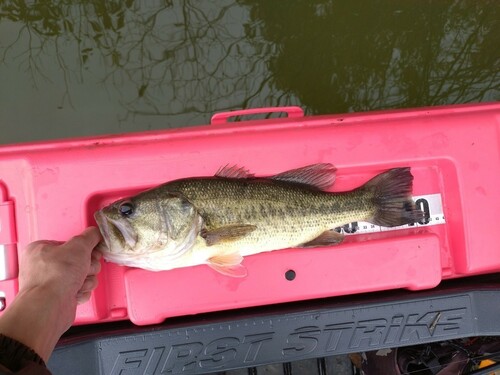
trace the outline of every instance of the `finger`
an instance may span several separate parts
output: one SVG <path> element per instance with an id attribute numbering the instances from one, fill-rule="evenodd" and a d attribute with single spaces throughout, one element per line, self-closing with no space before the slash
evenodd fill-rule
<path id="1" fill-rule="evenodd" d="M 92 260 L 95 260 L 100 261 L 100 259 L 101 259 L 103 255 L 102 252 L 98 251 L 99 250 L 95 249 L 94 250 L 92 253 Z"/>
<path id="2" fill-rule="evenodd" d="M 97 245 L 101 239 L 100 231 L 95 227 L 90 227 L 85 229 L 82 233 L 72 238 L 63 245 L 71 249 L 76 248 L 86 250 L 90 253 Z"/>
<path id="3" fill-rule="evenodd" d="M 34 248 L 45 246 L 58 246 L 64 243 L 60 241 L 46 240 L 40 240 L 31 243 L 27 245 L 26 249 L 29 250 L 36 249 Z"/>
<path id="4" fill-rule="evenodd" d="M 91 292 L 83 292 L 85 293 L 80 292 L 77 294 L 76 301 L 77 299 L 77 304 L 82 304 L 86 302 L 90 299 L 91 295 Z"/>
<path id="5" fill-rule="evenodd" d="M 62 244 L 65 242 L 53 240 L 41 240 L 34 243 L 36 243 L 44 245 L 48 245 L 57 246 Z"/>
<path id="6" fill-rule="evenodd" d="M 109 250 L 107 246 L 104 241 L 102 241 L 98 243 L 98 244 L 95 248 L 96 251 L 102 254 L 104 252 L 110 251 Z"/>
<path id="7" fill-rule="evenodd" d="M 96 275 L 100 272 L 101 268 L 101 263 L 99 260 L 93 259 L 92 260 L 90 266 L 89 272 L 88 274 L 89 276 Z"/>
<path id="8" fill-rule="evenodd" d="M 83 293 L 90 292 L 96 288 L 98 284 L 98 281 L 96 276 L 95 275 L 91 275 L 87 277 L 81 287 L 78 293 Z"/>

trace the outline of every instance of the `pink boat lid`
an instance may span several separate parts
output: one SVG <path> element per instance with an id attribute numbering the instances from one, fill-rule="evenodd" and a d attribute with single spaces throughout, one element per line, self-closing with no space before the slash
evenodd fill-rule
<path id="1" fill-rule="evenodd" d="M 78 308 L 75 324 L 82 324 L 129 319 L 139 325 L 158 323 L 169 317 L 204 312 L 400 288 L 415 290 L 434 287 L 443 279 L 500 271 L 500 234 L 495 225 L 500 205 L 498 189 L 500 164 L 499 147 L 500 102 L 396 111 L 305 117 L 299 107 L 266 108 L 215 114 L 211 125 L 171 130 L 43 142 L 0 147 L 0 265 L 5 271 L 0 279 L 0 298 L 7 306 L 17 294 L 17 254 L 31 241 L 42 239 L 65 240 L 94 223 L 94 211 L 112 201 L 167 181 L 185 177 L 213 175 L 221 165 L 232 163 L 244 166 L 257 175 L 265 176 L 309 164 L 330 162 L 338 167 L 338 176 L 333 191 L 344 191 L 359 186 L 375 175 L 389 168 L 410 166 L 414 177 L 414 195 L 419 205 L 429 213 L 429 222 L 395 230 L 383 230 L 365 223 L 343 229 L 351 234 L 340 246 L 310 249 L 289 249 L 249 256 L 243 261 L 249 272 L 247 278 L 235 279 L 219 274 L 205 265 L 160 272 L 152 272 L 104 263 L 100 282 L 90 301 Z M 289 117 L 275 119 L 229 122 L 230 117 L 284 111 Z"/>

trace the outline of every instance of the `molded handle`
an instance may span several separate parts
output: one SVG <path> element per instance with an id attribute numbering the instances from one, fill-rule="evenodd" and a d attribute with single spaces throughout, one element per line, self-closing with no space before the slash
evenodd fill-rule
<path id="1" fill-rule="evenodd" d="M 262 114 L 283 112 L 286 113 L 289 118 L 303 117 L 305 115 L 301 107 L 295 106 L 288 106 L 286 107 L 273 107 L 255 108 L 249 109 L 237 110 L 226 112 L 217 113 L 212 116 L 211 121 L 211 125 L 219 125 L 227 123 L 229 118 L 238 116 L 258 114 Z"/>

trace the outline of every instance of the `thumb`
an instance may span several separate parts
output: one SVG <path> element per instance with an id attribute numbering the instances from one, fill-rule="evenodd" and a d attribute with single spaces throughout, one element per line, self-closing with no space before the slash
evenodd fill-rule
<path id="1" fill-rule="evenodd" d="M 92 251 L 97 245 L 101 240 L 101 236 L 99 230 L 95 227 L 90 227 L 85 229 L 82 233 L 73 237 L 64 244 L 63 246 L 69 249 L 74 249 L 80 251 L 86 251 L 90 255 Z"/>

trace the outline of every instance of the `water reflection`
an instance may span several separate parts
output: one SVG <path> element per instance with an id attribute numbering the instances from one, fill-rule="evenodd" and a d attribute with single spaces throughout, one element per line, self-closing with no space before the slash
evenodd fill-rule
<path id="1" fill-rule="evenodd" d="M 71 132 L 81 134 L 136 130 L 205 123 L 214 112 L 241 107 L 284 104 L 290 102 L 275 101 L 269 83 L 270 79 L 265 63 L 268 51 L 258 51 L 246 37 L 243 22 L 249 18 L 247 8 L 230 1 L 219 1 L 216 8 L 209 3 L 187 1 L 144 3 L 131 1 L 123 2 L 102 2 L 98 1 L 25 3 L 14 1 L 0 2 L 3 31 L 0 29 L 1 61 L 0 74 L 10 77 L 17 75 L 9 83 L 12 87 L 22 86 L 23 94 L 28 91 L 38 97 L 28 103 L 43 117 L 37 116 L 36 120 L 50 122 L 58 134 L 66 132 L 68 123 L 77 122 Z M 7 122 L 17 122 L 21 128 L 33 121 L 26 113 L 21 116 L 12 110 Z"/>
<path id="2" fill-rule="evenodd" d="M 0 122 L 9 126 L 2 132 L 1 143 L 29 140 L 201 124 L 206 123 L 214 112 L 236 108 L 298 104 L 309 113 L 329 113 L 476 101 L 499 100 L 500 84 L 499 11 L 496 1 L 427 1 L 423 2 L 299 0 L 283 4 L 264 0 L 219 0 L 215 3 L 185 0 L 147 2 L 135 1 L 39 1 L 0 0 L 0 76 L 2 80 Z"/>
<path id="3" fill-rule="evenodd" d="M 500 33 L 500 13 L 497 1 L 413 1 L 407 2 L 381 1 L 295 1 L 280 9 L 267 0 L 243 0 L 242 2 L 252 7 L 252 34 L 257 33 L 273 43 L 279 52 L 270 58 L 269 65 L 276 87 L 293 93 L 315 113 L 339 112 L 472 102 L 500 99 L 500 46 L 498 40 Z"/>

